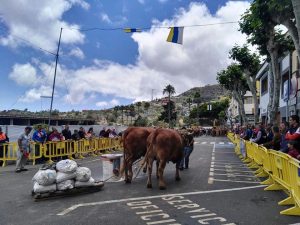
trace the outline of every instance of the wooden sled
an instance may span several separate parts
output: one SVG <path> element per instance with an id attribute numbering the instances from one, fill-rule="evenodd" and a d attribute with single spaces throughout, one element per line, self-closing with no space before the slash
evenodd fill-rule
<path id="1" fill-rule="evenodd" d="M 75 187 L 72 189 L 64 190 L 62 191 L 58 190 L 51 192 L 39 193 L 35 193 L 32 189 L 32 196 L 34 199 L 36 201 L 49 199 L 63 197 L 67 197 L 75 195 L 97 192 L 101 190 L 104 185 L 104 182 L 100 181 L 94 183 L 94 186 L 82 187 Z"/>

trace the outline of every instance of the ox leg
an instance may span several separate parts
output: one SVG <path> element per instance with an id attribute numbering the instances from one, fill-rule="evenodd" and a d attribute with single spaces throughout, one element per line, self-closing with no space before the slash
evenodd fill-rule
<path id="1" fill-rule="evenodd" d="M 175 179 L 176 181 L 180 181 L 181 179 L 179 175 L 180 162 L 177 162 L 176 165 L 176 170 Z"/>
<path id="2" fill-rule="evenodd" d="M 130 157 L 129 156 L 126 160 L 126 164 L 124 160 L 125 174 L 125 183 L 131 183 L 132 175 L 132 158 Z"/>
<path id="3" fill-rule="evenodd" d="M 147 171 L 147 164 L 146 164 L 143 169 L 143 173 L 146 173 Z"/>
<path id="4" fill-rule="evenodd" d="M 152 171 L 153 159 L 152 157 L 148 157 L 147 162 L 148 173 L 147 188 L 152 188 L 152 178 L 151 180 Z"/>
<path id="5" fill-rule="evenodd" d="M 133 175 L 132 167 L 133 163 L 132 159 L 128 164 L 128 178 L 126 183 L 131 183 Z"/>
<path id="6" fill-rule="evenodd" d="M 156 163 L 156 174 L 158 180 L 159 178 L 159 169 L 158 171 L 159 165 L 159 161 L 157 158 Z"/>
<path id="7" fill-rule="evenodd" d="M 166 161 L 165 160 L 161 160 L 159 163 L 158 171 L 159 181 L 159 188 L 160 190 L 164 190 L 166 189 L 166 185 L 164 180 L 163 177 L 163 173 L 166 165 Z"/>

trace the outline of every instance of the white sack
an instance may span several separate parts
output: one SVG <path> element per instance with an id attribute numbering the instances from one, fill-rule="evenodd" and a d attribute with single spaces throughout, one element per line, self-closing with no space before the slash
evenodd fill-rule
<path id="1" fill-rule="evenodd" d="M 76 181 L 86 182 L 89 181 L 90 177 L 91 177 L 91 170 L 89 168 L 85 167 L 78 167 L 76 171 Z"/>
<path id="2" fill-rule="evenodd" d="M 58 183 L 57 184 L 57 190 L 61 190 L 60 191 L 64 190 L 73 189 L 74 187 L 74 180 L 65 180 L 65 181 Z"/>
<path id="3" fill-rule="evenodd" d="M 43 185 L 45 186 L 50 185 L 54 183 L 55 183 L 56 179 L 56 172 L 57 171 L 48 169 L 46 170 L 40 170 L 36 173 L 32 179 L 33 181 L 38 183 L 39 185 Z"/>
<path id="4" fill-rule="evenodd" d="M 34 193 L 43 193 L 52 192 L 56 191 L 56 184 L 54 184 L 46 186 L 40 185 L 36 182 L 35 181 L 33 188 Z"/>
<path id="5" fill-rule="evenodd" d="M 76 171 L 77 167 L 77 163 L 76 162 L 72 160 L 66 159 L 67 160 L 62 160 L 57 163 L 56 164 L 56 169 L 60 172 L 68 173 L 72 173 Z"/>
<path id="6" fill-rule="evenodd" d="M 75 181 L 75 187 L 84 187 L 95 186 L 95 181 L 91 176 L 90 178 L 87 182 Z"/>
<path id="7" fill-rule="evenodd" d="M 58 183 L 68 180 L 74 179 L 76 177 L 76 173 L 75 172 L 71 173 L 57 172 L 56 179 L 56 183 Z"/>

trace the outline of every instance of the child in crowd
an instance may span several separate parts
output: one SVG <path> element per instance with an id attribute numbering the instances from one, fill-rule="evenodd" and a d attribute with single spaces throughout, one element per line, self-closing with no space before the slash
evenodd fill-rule
<path id="1" fill-rule="evenodd" d="M 300 153 L 298 149 L 299 149 L 299 148 L 298 144 L 299 145 L 297 141 L 289 141 L 288 144 L 288 153 L 290 156 L 299 160 L 300 158 Z"/>

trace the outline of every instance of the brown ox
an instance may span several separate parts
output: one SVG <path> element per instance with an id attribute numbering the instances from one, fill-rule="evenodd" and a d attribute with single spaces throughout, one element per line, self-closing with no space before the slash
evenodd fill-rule
<path id="1" fill-rule="evenodd" d="M 132 168 L 133 163 L 137 160 L 144 156 L 145 156 L 147 149 L 147 139 L 150 133 L 154 130 L 153 128 L 139 127 L 128 127 L 124 132 L 122 138 L 124 150 L 124 161 L 123 168 L 125 171 L 125 182 L 127 183 L 131 183 L 133 175 Z"/>
<path id="2" fill-rule="evenodd" d="M 183 156 L 183 142 L 181 137 L 179 133 L 175 130 L 159 128 L 152 132 L 147 139 L 147 152 L 145 157 L 147 161 L 148 171 L 148 175 L 147 188 L 152 188 L 152 182 L 151 178 L 152 172 L 152 165 L 155 158 L 159 163 L 158 171 L 159 187 L 161 190 L 166 189 L 166 185 L 163 178 L 163 173 L 167 162 L 171 161 L 176 164 L 176 171 L 175 178 L 178 182 L 180 180 L 179 171 L 179 165 L 181 160 Z"/>

